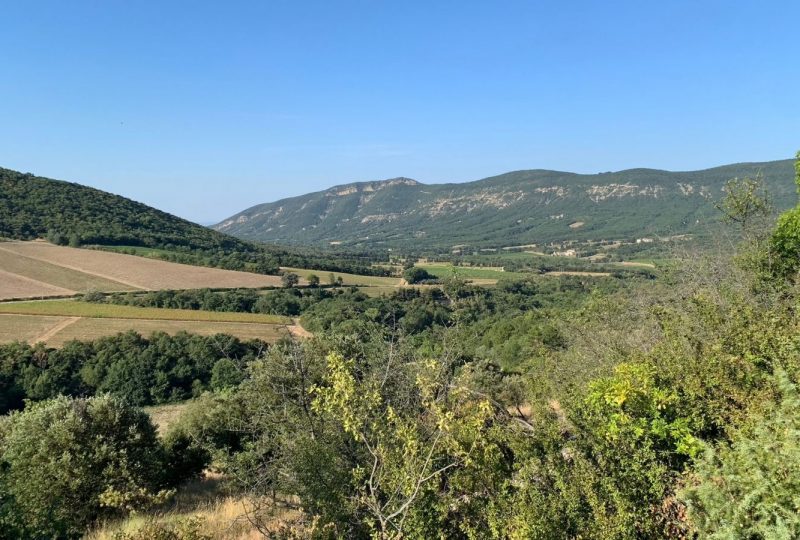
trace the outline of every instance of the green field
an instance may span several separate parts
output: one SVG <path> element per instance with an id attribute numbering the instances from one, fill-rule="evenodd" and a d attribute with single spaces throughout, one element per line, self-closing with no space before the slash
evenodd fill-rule
<path id="1" fill-rule="evenodd" d="M 177 321 L 225 322 L 238 323 L 281 324 L 291 324 L 291 318 L 273 315 L 249 313 L 216 312 L 192 310 L 149 308 L 121 305 L 91 303 L 74 300 L 52 300 L 50 301 L 35 301 L 0 303 L 0 313 L 15 314 L 72 317 L 152 320 Z"/>
<path id="2" fill-rule="evenodd" d="M 449 264 L 418 264 L 417 266 L 425 270 L 438 278 L 443 279 L 451 277 L 455 274 L 457 276 L 464 279 L 496 280 L 505 279 L 520 279 L 534 275 L 530 273 L 512 272 L 507 272 L 494 269 L 475 267 L 467 267 L 455 266 Z"/>
<path id="3" fill-rule="evenodd" d="M 337 272 L 331 272 L 319 270 L 310 270 L 298 268 L 286 267 L 282 267 L 283 271 L 295 273 L 302 278 L 306 278 L 310 275 L 313 274 L 319 277 L 322 284 L 329 284 L 329 275 L 332 273 L 335 277 L 342 277 L 344 285 L 375 286 L 397 286 L 399 283 L 399 278 L 391 277 L 367 276 Z"/>

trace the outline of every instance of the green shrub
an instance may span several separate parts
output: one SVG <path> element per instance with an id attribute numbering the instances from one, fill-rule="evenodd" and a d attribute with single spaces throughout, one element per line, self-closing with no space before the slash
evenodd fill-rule
<path id="1" fill-rule="evenodd" d="M 436 279 L 436 277 L 425 270 L 425 269 L 417 267 L 412 267 L 403 272 L 403 276 L 406 281 L 410 284 L 415 284 L 430 280 Z"/>
<path id="2" fill-rule="evenodd" d="M 766 540 L 791 539 L 800 537 L 800 430 L 800 397 L 797 386 L 791 383 L 785 373 L 779 371 L 776 376 L 781 395 L 780 403 L 769 407 L 732 436 L 730 444 L 722 443 L 715 447 L 710 446 L 696 467 L 696 482 L 681 494 L 687 503 L 690 518 L 702 536 L 709 538 L 757 538 Z"/>
<path id="3" fill-rule="evenodd" d="M 29 405 L 27 409 L 3 418 L 0 430 L 0 530 L 9 537 L 30 538 L 71 538 L 79 536 L 89 524 L 98 519 L 116 516 L 160 502 L 170 495 L 163 488 L 163 453 L 156 436 L 156 431 L 147 415 L 116 398 L 102 396 L 85 399 L 72 399 L 64 397 Z"/>

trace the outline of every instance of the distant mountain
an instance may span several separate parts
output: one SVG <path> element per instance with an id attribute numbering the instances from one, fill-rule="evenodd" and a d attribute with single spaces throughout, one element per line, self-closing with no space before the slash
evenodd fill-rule
<path id="1" fill-rule="evenodd" d="M 188 249 L 254 252 L 253 245 L 123 197 L 79 184 L 45 178 L 0 168 L 0 237 L 27 240 L 56 234 L 66 238 L 75 237 L 83 244 L 123 245 L 168 248 L 176 247 Z"/>
<path id="2" fill-rule="evenodd" d="M 425 184 L 406 178 L 348 184 L 305 195 L 254 206 L 214 226 L 216 230 L 249 240 L 299 244 L 381 247 L 451 248 L 455 246 L 498 247 L 570 240 L 606 240 L 658 235 L 703 234 L 720 218 L 712 204 L 722 196 L 722 187 L 732 178 L 763 174 L 771 196 L 779 209 L 790 208 L 797 201 L 792 159 L 760 163 L 741 163 L 692 172 L 673 172 L 649 169 L 637 169 L 588 175 L 546 170 L 523 170 L 462 184 Z"/>

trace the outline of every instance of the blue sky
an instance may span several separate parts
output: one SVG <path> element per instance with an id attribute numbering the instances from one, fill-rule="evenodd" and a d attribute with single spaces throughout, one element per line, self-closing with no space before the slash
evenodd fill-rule
<path id="1" fill-rule="evenodd" d="M 0 7 L 0 166 L 83 183 L 118 193 L 200 222 L 217 221 L 254 204 L 354 181 L 406 176 L 425 182 L 466 181 L 517 169 L 540 168 L 594 172 L 645 166 L 682 171 L 735 162 L 790 158 L 800 146 L 800 3 L 793 1 L 570 2 L 566 1 L 314 1 L 194 2 L 146 1 L 4 2 Z"/>

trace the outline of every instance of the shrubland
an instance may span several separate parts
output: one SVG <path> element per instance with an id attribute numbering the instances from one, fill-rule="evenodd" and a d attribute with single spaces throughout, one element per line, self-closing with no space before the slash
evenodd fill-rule
<path id="1" fill-rule="evenodd" d="M 174 460 L 168 469 L 176 474 L 162 484 L 170 487 L 209 463 L 244 497 L 247 520 L 265 536 L 292 538 L 558 538 L 627 539 L 698 538 L 787 539 L 800 537 L 797 474 L 800 464 L 797 428 L 800 363 L 797 263 L 800 253 L 793 209 L 772 228 L 765 205 L 731 205 L 736 240 L 685 258 L 655 279 L 532 279 L 504 281 L 489 291 L 453 279 L 426 290 L 409 289 L 376 299 L 351 290 L 311 304 L 302 315 L 316 336 L 299 342 L 283 341 L 250 358 L 240 371 L 227 363 L 214 366 L 215 386 L 190 403 L 159 444 Z M 35 404 L 4 419 L 0 433 L 0 472 L 22 467 L 8 427 L 26 415 L 71 403 L 67 397 Z M 20 519 L 26 492 L 6 472 L 0 474 L 4 519 Z M 761 197 L 745 180 L 727 186 L 728 194 Z M 169 529 L 170 538 L 193 538 L 191 523 Z M 275 527 L 275 518 L 290 511 L 295 517 L 290 528 Z M 83 523 L 98 519 L 104 512 L 89 504 Z M 38 433 L 38 420 L 16 433 Z"/>

